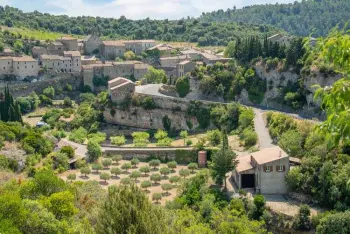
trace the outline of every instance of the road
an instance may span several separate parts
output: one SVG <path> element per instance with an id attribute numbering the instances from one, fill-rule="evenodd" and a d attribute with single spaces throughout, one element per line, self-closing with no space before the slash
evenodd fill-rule
<path id="1" fill-rule="evenodd" d="M 264 111 L 259 109 L 254 108 L 255 117 L 254 118 L 254 124 L 255 132 L 257 133 L 259 142 L 259 148 L 262 149 L 269 148 L 275 146 L 271 143 L 273 142 L 270 135 L 263 118 L 263 115 Z"/>

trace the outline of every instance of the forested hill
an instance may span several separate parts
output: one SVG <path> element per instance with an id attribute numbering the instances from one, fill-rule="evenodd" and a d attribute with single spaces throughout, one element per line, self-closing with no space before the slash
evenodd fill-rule
<path id="1" fill-rule="evenodd" d="M 330 29 L 334 28 L 338 23 L 341 28 L 350 20 L 350 0 L 303 0 L 300 2 L 296 2 L 289 4 L 271 4 L 250 6 L 242 9 L 236 9 L 220 10 L 210 13 L 204 13 L 200 18 L 201 21 L 206 22 L 210 22 L 214 21 L 219 22 L 241 22 L 259 24 L 266 24 L 273 25 L 295 35 L 304 36 L 308 36 L 312 31 L 314 36 L 326 36 Z"/>
<path id="2" fill-rule="evenodd" d="M 123 17 L 116 19 L 112 18 L 90 17 L 69 17 L 65 15 L 57 15 L 43 14 L 38 12 L 24 13 L 18 9 L 6 6 L 6 7 L 0 6 L 0 25 L 4 25 L 10 27 L 23 27 L 42 30 L 46 30 L 68 34 L 85 35 L 89 34 L 92 28 L 97 27 L 101 35 L 107 38 L 120 39 L 151 39 L 167 41 L 173 41 L 196 42 L 201 46 L 214 45 L 227 45 L 227 43 L 238 38 L 253 36 L 259 36 L 263 37 L 266 34 L 271 35 L 279 31 L 271 26 L 263 26 L 241 23 L 215 22 L 200 22 L 196 19 L 183 19 L 174 21 L 166 20 L 153 20 L 149 19 L 139 20 L 130 20 Z"/>

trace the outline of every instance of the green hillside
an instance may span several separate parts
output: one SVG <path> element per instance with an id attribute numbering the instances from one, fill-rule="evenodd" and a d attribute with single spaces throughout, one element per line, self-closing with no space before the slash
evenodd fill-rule
<path id="1" fill-rule="evenodd" d="M 302 0 L 304 1 L 287 4 L 272 4 L 249 6 L 242 9 L 236 9 L 220 10 L 209 13 L 205 13 L 200 17 L 200 21 L 205 22 L 240 22 L 258 24 L 266 24 L 275 26 L 295 35 L 306 36 L 313 32 L 315 36 L 324 36 L 334 27 L 338 24 L 342 28 L 350 19 L 350 0 Z"/>

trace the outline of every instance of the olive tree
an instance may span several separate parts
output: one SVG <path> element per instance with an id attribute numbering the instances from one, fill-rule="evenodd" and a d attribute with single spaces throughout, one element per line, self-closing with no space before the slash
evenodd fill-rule
<path id="1" fill-rule="evenodd" d="M 154 193 L 152 196 L 152 200 L 156 201 L 156 203 L 160 203 L 159 202 L 162 198 L 162 194 L 160 193 Z"/>
<path id="2" fill-rule="evenodd" d="M 163 168 L 160 168 L 160 174 L 162 174 L 164 179 L 165 178 L 166 178 L 167 175 L 171 173 L 169 172 L 171 172 L 169 168 L 165 167 L 161 167 Z"/>
<path id="3" fill-rule="evenodd" d="M 187 166 L 190 171 L 191 169 L 191 171 L 193 174 L 194 170 L 198 169 L 198 164 L 196 163 L 189 163 L 191 164 L 187 164 L 189 165 Z"/>
<path id="4" fill-rule="evenodd" d="M 113 167 L 112 169 L 111 167 L 111 174 L 115 175 L 117 178 L 119 174 L 120 175 L 122 172 L 122 170 L 121 169 L 117 167 Z"/>
<path id="5" fill-rule="evenodd" d="M 126 174 L 128 171 L 128 170 L 132 168 L 131 164 L 129 163 L 124 163 L 121 167 L 121 169 L 125 170 Z"/>
<path id="6" fill-rule="evenodd" d="M 95 170 L 95 171 L 98 175 L 100 169 L 101 171 L 103 168 L 103 167 L 100 163 L 96 163 L 92 165 L 92 169 Z"/>
<path id="7" fill-rule="evenodd" d="M 133 158 L 131 161 L 131 165 L 135 168 L 137 168 L 138 163 L 139 165 L 140 160 L 136 158 Z"/>
<path id="8" fill-rule="evenodd" d="M 130 178 L 134 179 L 134 181 L 137 181 L 138 178 L 141 177 L 141 172 L 137 171 L 133 171 L 130 175 Z"/>
<path id="9" fill-rule="evenodd" d="M 148 188 L 152 186 L 152 182 L 148 180 L 146 181 L 142 181 L 141 186 L 141 188 L 145 189 L 145 191 L 148 191 Z"/>
<path id="10" fill-rule="evenodd" d="M 143 173 L 144 173 L 145 176 L 147 176 L 147 175 L 150 171 L 151 170 L 149 166 L 142 166 L 144 167 L 140 167 L 139 171 Z"/>
<path id="11" fill-rule="evenodd" d="M 104 159 L 102 162 L 102 163 L 105 168 L 110 168 L 108 167 L 112 164 L 112 160 L 110 159 Z"/>
<path id="12" fill-rule="evenodd" d="M 150 180 L 153 181 L 156 185 L 160 180 L 161 182 L 161 176 L 158 172 L 157 174 L 153 174 L 150 176 Z"/>
<path id="13" fill-rule="evenodd" d="M 85 177 L 89 177 L 87 175 L 91 173 L 91 171 L 90 167 L 87 166 L 82 168 L 81 167 L 80 172 L 82 175 L 83 173 Z"/>
<path id="14" fill-rule="evenodd" d="M 119 165 L 119 160 L 120 162 L 123 158 L 122 155 L 114 155 L 112 158 L 113 161 L 118 165 Z"/>
<path id="15" fill-rule="evenodd" d="M 67 179 L 71 181 L 72 182 L 74 180 L 76 180 L 76 174 L 69 174 L 67 177 Z"/>
<path id="16" fill-rule="evenodd" d="M 162 190 L 164 190 L 168 196 L 169 193 L 169 189 L 170 190 L 174 187 L 170 184 L 162 184 L 161 186 Z"/>
<path id="17" fill-rule="evenodd" d="M 179 171 L 179 175 L 184 178 L 188 177 L 190 175 L 190 171 L 187 169 L 182 169 Z"/>
<path id="18" fill-rule="evenodd" d="M 154 159 L 155 160 L 151 160 L 149 163 L 149 166 L 153 167 L 154 170 L 156 170 L 156 169 L 160 164 L 161 163 L 160 160 Z"/>
<path id="19" fill-rule="evenodd" d="M 101 175 L 100 173 L 100 178 L 102 181 L 103 179 L 106 184 L 108 179 L 109 180 L 111 177 L 109 173 L 105 172 L 104 171 Z"/>
<path id="20" fill-rule="evenodd" d="M 173 176 L 169 178 L 169 182 L 173 184 L 173 183 L 176 184 L 179 182 L 180 178 L 179 176 Z"/>
<path id="21" fill-rule="evenodd" d="M 175 161 L 171 161 L 167 163 L 168 168 L 172 170 L 173 173 L 177 167 L 177 162 Z"/>

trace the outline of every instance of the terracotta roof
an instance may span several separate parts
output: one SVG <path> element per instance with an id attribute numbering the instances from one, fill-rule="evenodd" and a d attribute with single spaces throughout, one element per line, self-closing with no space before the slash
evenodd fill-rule
<path id="1" fill-rule="evenodd" d="M 81 55 L 79 51 L 64 51 L 64 55 L 68 55 L 76 57 L 80 56 L 78 57 L 82 56 Z"/>
<path id="2" fill-rule="evenodd" d="M 29 56 L 23 56 L 21 57 L 13 57 L 13 61 L 14 61 L 21 62 L 19 61 L 28 62 L 36 62 L 38 61 L 33 58 Z"/>
<path id="3" fill-rule="evenodd" d="M 251 155 L 248 155 L 240 157 L 237 158 L 238 162 L 238 163 L 235 169 L 238 173 L 249 170 L 253 169 L 253 166 L 251 164 Z"/>
<path id="4" fill-rule="evenodd" d="M 284 158 L 288 157 L 288 154 L 284 151 L 278 146 L 274 146 L 276 147 L 268 148 L 264 149 L 257 152 L 255 152 L 251 154 L 255 161 L 260 165 L 268 163 L 274 161 Z"/>
<path id="5" fill-rule="evenodd" d="M 106 46 L 121 46 L 122 47 L 126 45 L 122 42 L 120 41 L 119 41 L 103 41 L 103 44 Z"/>

